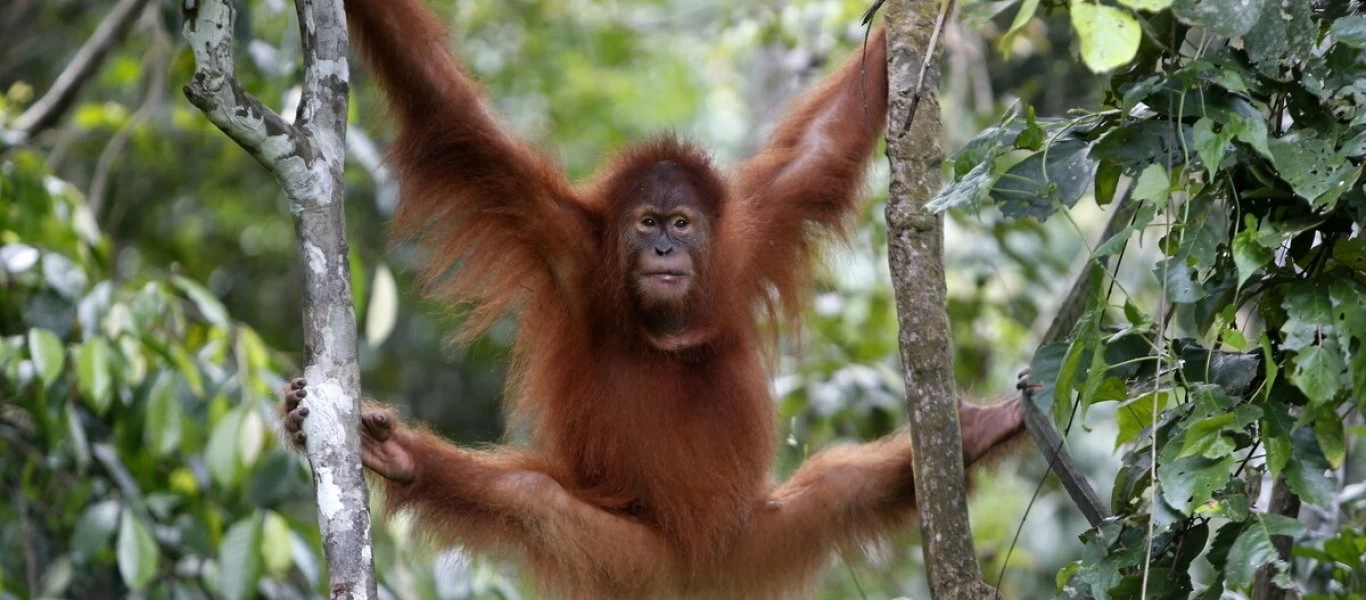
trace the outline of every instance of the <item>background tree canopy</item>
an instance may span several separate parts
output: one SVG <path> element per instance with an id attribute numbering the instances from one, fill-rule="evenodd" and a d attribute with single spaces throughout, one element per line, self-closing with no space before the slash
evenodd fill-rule
<path id="1" fill-rule="evenodd" d="M 1091 529 L 1034 453 L 981 478 L 972 502 L 973 527 L 985 574 L 1011 598 L 1249 597 L 1262 565 L 1265 579 L 1316 598 L 1366 595 L 1366 474 L 1360 442 L 1366 384 L 1366 200 L 1359 179 L 1366 147 L 1366 17 L 1348 0 L 1008 0 L 964 2 L 944 37 L 943 100 L 949 182 L 936 201 L 950 215 L 946 248 L 956 374 L 962 392 L 984 398 L 1008 390 L 1018 368 L 1032 363 L 1044 404 L 1116 517 Z M 178 90 L 193 72 L 176 1 L 129 0 L 130 23 L 52 121 L 33 127 L 27 119 L 116 6 L 114 2 L 11 0 L 0 12 L 0 428 L 0 598 L 301 598 L 321 596 L 326 586 L 306 466 L 274 439 L 276 388 L 300 368 L 299 277 L 286 202 L 271 177 L 189 105 Z M 820 0 L 780 2 L 519 0 L 512 2 L 431 1 L 452 29 L 452 46 L 485 85 L 492 103 L 518 132 L 555 152 L 574 176 L 585 176 L 612 148 L 666 128 L 700 140 L 725 163 L 753 151 L 787 99 L 860 44 L 863 1 Z M 405 268 L 416 248 L 390 247 L 384 228 L 398 198 L 380 154 L 391 132 L 369 73 L 356 68 L 348 145 L 347 214 L 366 394 L 392 402 L 461 443 L 488 442 L 504 434 L 498 406 L 512 321 L 467 347 L 445 341 L 460 315 L 417 298 Z M 859 227 L 848 244 L 833 247 L 804 331 L 788 334 L 774 373 L 787 469 L 813 449 L 844 439 L 871 439 L 905 421 L 882 216 L 887 167 L 877 166 Z M 403 519 L 376 525 L 376 562 L 383 592 L 397 598 L 519 598 L 527 595 L 517 573 L 455 552 L 430 551 Z M 256 96 L 292 115 L 300 66 L 295 12 L 286 0 L 244 0 L 237 30 L 239 77 Z M 836 564 L 822 598 L 926 597 L 914 531 L 875 564 Z M 1095 269 L 1086 310 L 1064 342 L 1035 351 L 1072 280 Z M 1293 552 L 1276 554 L 1279 535 L 1293 541 Z M 1124 217 L 1102 240 L 1109 212 Z"/>

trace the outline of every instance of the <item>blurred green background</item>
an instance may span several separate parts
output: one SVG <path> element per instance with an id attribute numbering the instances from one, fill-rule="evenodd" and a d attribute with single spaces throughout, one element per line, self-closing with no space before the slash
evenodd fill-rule
<path id="1" fill-rule="evenodd" d="M 0 492 L 0 598 L 90 598 L 319 597 L 325 581 L 306 466 L 274 440 L 274 388 L 301 369 L 298 261 L 286 200 L 268 174 L 189 105 L 179 91 L 193 72 L 176 2 L 151 1 L 56 123 L 26 139 L 12 135 L 0 166 Z M 486 87 L 490 102 L 517 132 L 558 154 L 575 179 L 587 177 L 606 153 L 624 143 L 667 128 L 702 141 L 725 164 L 753 152 L 788 100 L 858 48 L 864 1 L 745 1 L 429 0 L 452 29 L 452 47 Z M 380 156 L 391 133 L 373 77 L 354 61 L 351 132 L 348 139 L 347 208 L 365 391 L 464 444 L 491 443 L 501 436 L 500 397 L 511 321 L 468 347 L 447 342 L 455 317 L 413 295 L 406 247 L 390 247 L 385 228 L 397 198 Z M 774 375 L 786 473 L 806 454 L 837 440 L 871 440 L 905 421 L 882 218 L 888 168 L 880 155 L 874 162 L 859 227 L 849 244 L 831 249 L 805 331 L 789 333 Z M 983 399 L 1008 392 L 1047 324 L 1101 215 L 1080 207 L 1073 222 L 1003 221 L 994 211 L 949 217 L 946 252 L 957 380 L 964 395 Z M 1005 44 L 1000 39 L 1013 13 L 1000 4 L 966 1 L 944 38 L 943 111 L 947 150 L 955 149 L 1021 98 L 1046 117 L 1097 104 L 1099 82 L 1074 59 L 1066 19 L 1038 18 Z M 1005 570 L 1005 555 L 1045 466 L 1031 453 L 979 477 L 971 519 L 988 577 L 1014 599 L 1051 595 L 1057 570 L 1079 555 L 1084 521 L 1052 481 L 1045 483 Z M 0 122 L 11 121 L 46 91 L 115 3 L 71 0 L 7 0 L 0 10 Z M 516 570 L 421 545 L 408 521 L 377 524 L 376 563 L 386 595 L 398 598 L 529 598 Z M 300 63 L 294 8 L 287 0 L 239 1 L 238 72 L 248 90 L 287 116 L 297 100 Z M 822 598 L 927 597 L 916 531 L 867 562 L 837 561 L 822 591 Z M 1104 491 L 1113 475 L 1108 418 L 1096 410 L 1097 435 L 1076 438 L 1074 453 Z"/>

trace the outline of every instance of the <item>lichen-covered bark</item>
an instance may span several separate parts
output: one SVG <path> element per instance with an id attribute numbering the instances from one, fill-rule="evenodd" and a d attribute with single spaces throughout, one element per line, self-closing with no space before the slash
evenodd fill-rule
<path id="1" fill-rule="evenodd" d="M 310 416 L 304 423 L 307 451 L 316 484 L 318 516 L 329 570 L 331 598 L 373 600 L 378 596 L 374 579 L 367 494 L 359 453 L 360 380 L 343 208 L 342 170 L 344 163 L 348 92 L 347 33 L 341 0 L 296 0 L 304 54 L 305 72 L 301 102 L 292 124 L 245 92 L 234 76 L 232 31 L 235 14 L 233 0 L 184 0 L 185 35 L 194 53 L 197 69 L 184 93 L 209 119 L 273 173 L 289 198 L 297 235 L 303 283 L 303 327 L 305 335 L 305 377 L 310 383 Z"/>
<path id="2" fill-rule="evenodd" d="M 887 150 L 892 176 L 886 215 L 889 232 L 889 260 L 899 321 L 899 341 L 913 448 L 914 477 L 924 543 L 923 550 L 932 596 L 938 599 L 990 597 L 991 589 L 982 583 L 968 523 L 962 449 L 951 363 L 949 322 L 946 308 L 942 217 L 925 210 L 925 205 L 941 185 L 940 168 L 943 158 L 938 87 L 940 68 L 932 59 L 922 84 L 919 79 L 941 3 L 921 0 L 888 2 L 886 16 L 888 35 L 891 106 Z M 917 88 L 922 94 L 908 131 L 903 129 Z"/>

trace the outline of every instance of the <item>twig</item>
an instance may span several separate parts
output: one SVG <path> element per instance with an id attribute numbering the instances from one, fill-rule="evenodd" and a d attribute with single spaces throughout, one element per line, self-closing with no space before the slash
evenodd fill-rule
<path id="1" fill-rule="evenodd" d="M 32 137 L 56 122 L 69 107 L 80 90 L 97 70 L 108 53 L 124 36 L 150 0 L 120 0 L 106 17 L 97 27 L 94 33 L 77 52 L 46 93 L 13 121 L 10 127 L 20 137 L 18 143 Z"/>
<path id="2" fill-rule="evenodd" d="M 923 91 L 927 72 L 938 48 L 938 40 L 943 29 L 956 4 L 955 0 L 943 0 L 940 13 L 923 58 L 911 99 L 903 125 L 897 134 L 898 138 L 909 132 L 923 95 Z"/>
<path id="3" fill-rule="evenodd" d="M 145 72 L 150 72 L 149 81 L 144 102 L 126 122 L 116 131 L 99 156 L 87 193 L 87 202 L 92 213 L 98 216 L 103 205 L 110 175 L 117 160 L 123 156 L 123 151 L 135 130 L 154 115 L 160 108 L 166 92 L 170 54 L 170 47 L 164 29 L 156 22 L 157 12 L 154 5 L 149 5 L 144 11 L 143 20 L 151 25 L 147 28 L 152 32 L 153 42 L 142 65 Z"/>

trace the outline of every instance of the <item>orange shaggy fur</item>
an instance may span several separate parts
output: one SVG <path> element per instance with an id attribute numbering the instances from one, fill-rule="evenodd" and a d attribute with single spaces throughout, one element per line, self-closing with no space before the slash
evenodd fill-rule
<path id="1" fill-rule="evenodd" d="M 390 152 L 402 186 L 395 233 L 428 249 L 421 275 L 428 292 L 471 311 L 462 335 L 477 336 L 504 314 L 516 313 L 521 323 L 513 354 L 512 414 L 533 432 L 529 446 L 478 451 L 459 448 L 421 429 L 399 428 L 394 437 L 416 460 L 408 483 L 383 482 L 390 508 L 411 510 L 446 542 L 523 561 L 550 596 L 568 598 L 788 598 L 809 592 L 837 550 L 854 550 L 905 528 L 914 510 L 909 437 L 903 432 L 872 444 L 835 447 L 813 457 L 782 486 L 769 481 L 776 452 L 776 427 L 758 324 L 765 310 L 776 317 L 799 314 L 808 291 L 816 245 L 824 234 L 839 233 L 857 203 L 862 175 L 883 129 L 887 108 L 886 49 L 881 31 L 822 84 L 801 97 L 761 153 L 723 177 L 701 150 L 669 136 L 624 150 L 593 181 L 574 187 L 556 164 L 512 136 L 490 114 L 473 83 L 447 49 L 439 19 L 416 0 L 347 0 L 348 13 L 366 58 L 386 89 L 399 132 Z M 630 173 L 670 160 L 688 173 L 716 234 L 699 267 L 700 288 L 684 336 L 664 340 L 652 338 L 638 320 L 616 250 L 618 211 L 631 202 Z M 1009 404 L 964 424 L 968 463 L 1020 431 L 1018 413 Z"/>

